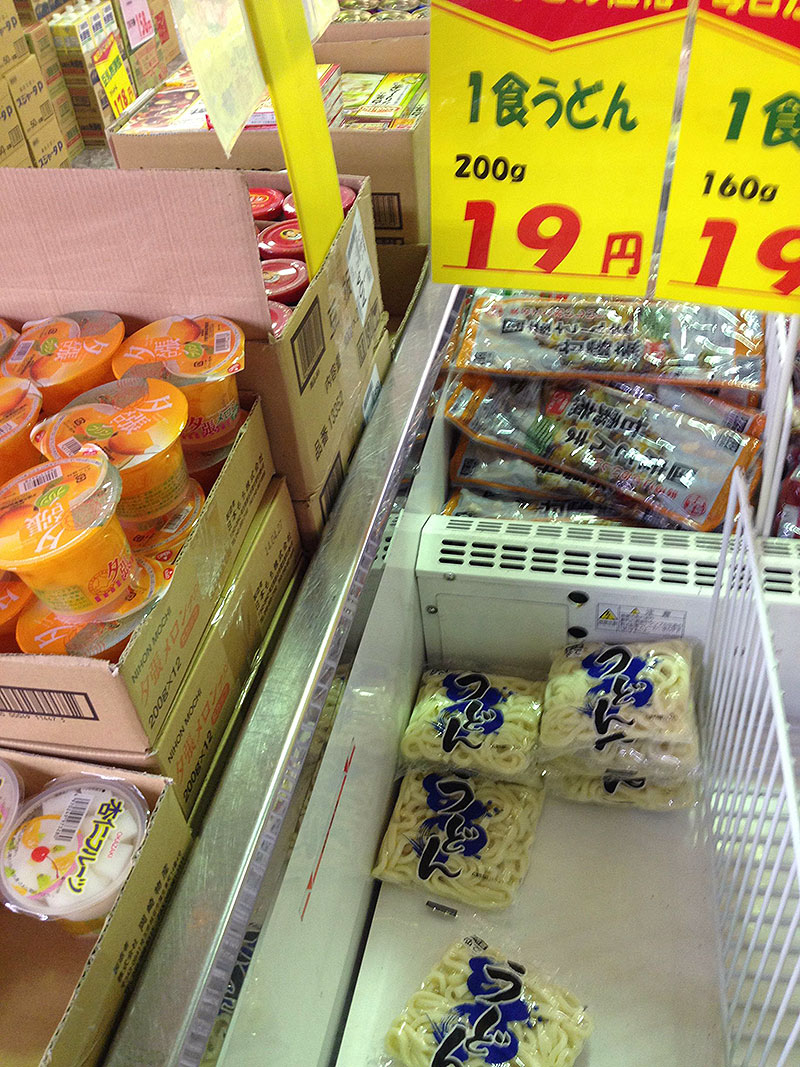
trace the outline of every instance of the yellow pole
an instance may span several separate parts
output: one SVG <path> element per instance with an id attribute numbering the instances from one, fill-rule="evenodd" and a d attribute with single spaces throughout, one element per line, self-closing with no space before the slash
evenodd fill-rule
<path id="1" fill-rule="evenodd" d="M 270 91 L 304 241 L 307 265 L 312 276 L 319 270 L 343 219 L 335 159 L 316 72 L 316 64 L 306 22 L 302 0 L 243 0 L 262 69 Z"/>

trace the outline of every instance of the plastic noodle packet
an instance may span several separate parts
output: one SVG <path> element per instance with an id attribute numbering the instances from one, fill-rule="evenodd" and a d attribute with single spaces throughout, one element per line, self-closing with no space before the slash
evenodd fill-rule
<path id="1" fill-rule="evenodd" d="M 552 757 L 550 750 L 544 750 L 541 756 L 542 764 L 549 770 L 555 770 L 566 775 L 589 776 L 595 777 L 605 772 L 640 777 L 646 774 L 648 778 L 666 782 L 674 781 L 699 772 L 700 766 L 699 740 L 694 724 L 694 715 L 691 711 L 692 729 L 684 739 L 676 740 L 638 739 L 632 742 L 623 740 L 612 741 L 599 750 L 595 747 L 571 750 L 567 753 Z"/>
<path id="2" fill-rule="evenodd" d="M 759 440 L 598 384 L 570 382 L 542 390 L 535 380 L 520 383 L 469 375 L 457 381 L 448 398 L 445 415 L 466 434 L 486 444 L 504 448 L 599 483 L 630 498 L 645 509 L 692 530 L 708 531 L 716 529 L 724 517 L 730 480 L 736 467 L 747 471 L 761 446 Z"/>
<path id="3" fill-rule="evenodd" d="M 721 425 L 738 433 L 761 438 L 765 429 L 766 417 L 764 412 L 729 403 L 718 396 L 710 395 L 698 390 L 685 389 L 675 385 L 661 385 L 656 388 L 656 400 L 665 407 Z"/>
<path id="4" fill-rule="evenodd" d="M 520 376 L 611 378 L 650 381 L 670 379 L 692 386 L 729 386 L 750 390 L 763 390 L 765 379 L 763 320 L 759 314 L 690 304 L 576 298 L 555 303 L 529 296 L 490 296 L 477 298 L 468 321 L 456 362 L 457 370 Z"/>
<path id="5" fill-rule="evenodd" d="M 441 370 L 447 371 L 454 363 L 463 340 L 463 332 L 468 321 L 474 300 L 474 291 L 470 289 L 463 296 L 457 312 L 453 328 L 445 346 Z"/>
<path id="6" fill-rule="evenodd" d="M 394 1021 L 385 1038 L 385 1047 L 396 1067 L 444 1067 L 455 1063 L 468 1067 L 496 1064 L 508 1067 L 572 1067 L 594 1027 L 580 1000 L 542 975 L 507 957 L 478 937 L 471 936 L 452 945 Z"/>
<path id="7" fill-rule="evenodd" d="M 592 748 L 600 754 L 616 742 L 636 746 L 641 741 L 657 741 L 667 743 L 691 743 L 697 736 L 691 697 L 691 651 L 685 641 L 674 640 L 655 643 L 623 644 L 582 644 L 571 646 L 555 656 L 548 679 L 540 731 L 540 742 L 543 758 Z"/>
<path id="8" fill-rule="evenodd" d="M 461 671 L 428 670 L 423 675 L 415 704 L 400 746 L 401 757 L 412 765 L 429 764 L 476 772 L 510 779 L 528 770 L 535 759 L 545 683 L 516 677 L 465 670 Z"/>
<path id="9" fill-rule="evenodd" d="M 420 890 L 437 897 L 458 901 L 475 908 L 501 908 L 509 906 L 528 869 L 529 857 L 545 791 L 456 772 L 436 773 L 409 772 L 402 781 L 398 799 L 381 845 L 373 876 L 382 880 Z"/>
<path id="10" fill-rule="evenodd" d="M 694 779 L 686 778 L 670 782 L 643 776 L 619 774 L 611 771 L 593 776 L 586 776 L 563 774 L 556 770 L 546 772 L 546 786 L 550 795 L 571 801 L 611 806 L 627 806 L 649 811 L 681 810 L 694 806 L 698 799 Z"/>
<path id="11" fill-rule="evenodd" d="M 578 501 L 563 501 L 549 505 L 542 502 L 521 501 L 513 497 L 490 492 L 480 493 L 465 488 L 455 491 L 444 505 L 443 514 L 458 516 L 538 522 L 566 522 L 584 525 L 630 525 L 630 521 L 612 510 L 596 508 Z"/>
<path id="12" fill-rule="evenodd" d="M 607 501 L 609 494 L 597 485 L 533 463 L 527 460 L 479 443 L 466 437 L 462 437 L 453 455 L 450 466 L 450 480 L 452 485 L 483 489 L 492 489 L 513 494 L 517 498 L 540 500 L 580 499 L 600 503 Z"/>

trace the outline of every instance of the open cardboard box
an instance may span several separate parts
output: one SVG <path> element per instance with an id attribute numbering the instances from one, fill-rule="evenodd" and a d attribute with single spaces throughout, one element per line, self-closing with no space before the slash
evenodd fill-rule
<path id="1" fill-rule="evenodd" d="M 392 348 L 396 349 L 427 275 L 429 263 L 430 251 L 428 245 L 406 245 L 402 246 L 380 245 L 378 249 L 378 262 L 386 308 L 389 318 L 387 327 L 392 339 Z"/>
<path id="2" fill-rule="evenodd" d="M 318 61 L 340 63 L 344 69 L 354 71 L 377 72 L 428 71 L 430 63 L 430 18 L 404 21 L 370 21 L 358 23 L 332 23 L 313 47 Z"/>
<path id="3" fill-rule="evenodd" d="M 169 588 L 131 638 L 118 664 L 83 657 L 15 654 L 0 655 L 0 740 L 3 744 L 57 752 L 96 753 L 102 760 L 134 759 L 140 766 L 166 723 L 199 642 L 232 571 L 236 557 L 274 472 L 260 406 L 257 401 L 239 434 L 225 464 L 206 501 L 200 519 L 181 552 Z"/>
<path id="4" fill-rule="evenodd" d="M 100 1062 L 112 1026 L 167 895 L 191 840 L 188 829 L 180 810 L 172 783 L 162 777 L 61 759 L 0 749 L 0 756 L 14 768 L 24 782 L 26 796 L 33 796 L 54 778 L 82 773 L 105 774 L 132 784 L 144 795 L 151 812 L 145 837 L 133 867 L 97 940 L 75 937 L 56 922 L 43 922 L 0 908 L 0 1064 L 4 1067 L 91 1067 Z"/>

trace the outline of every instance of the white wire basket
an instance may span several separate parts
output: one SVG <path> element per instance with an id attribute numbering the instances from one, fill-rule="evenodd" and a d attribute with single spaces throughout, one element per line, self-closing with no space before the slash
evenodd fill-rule
<path id="1" fill-rule="evenodd" d="M 699 713 L 706 774 L 704 806 L 712 845 L 723 1019 L 728 1067 L 791 1067 L 800 1064 L 800 824 L 800 813 L 786 720 L 760 579 L 761 565 L 744 483 L 737 473 L 731 492 L 724 531 L 722 560 L 726 566 L 719 568 L 706 653 L 704 693 Z"/>

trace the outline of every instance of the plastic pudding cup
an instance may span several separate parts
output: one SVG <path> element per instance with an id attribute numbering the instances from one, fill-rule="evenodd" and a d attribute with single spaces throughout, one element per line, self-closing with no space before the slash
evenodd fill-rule
<path id="1" fill-rule="evenodd" d="M 13 571 L 44 603 L 61 615 L 100 619 L 125 597 L 137 570 L 133 554 L 115 512 L 121 489 L 119 474 L 99 448 L 94 456 L 36 466 L 0 488 L 0 568 Z"/>
<path id="2" fill-rule="evenodd" d="M 44 415 L 53 415 L 81 394 L 112 378 L 111 361 L 124 336 L 124 325 L 118 316 L 105 312 L 90 311 L 86 312 L 71 312 L 63 316 L 25 324 L 18 340 L 0 365 L 0 372 L 5 376 L 25 377 L 33 381 L 42 392 Z"/>
<path id="3" fill-rule="evenodd" d="M 137 556 L 154 559 L 163 564 L 173 563 L 183 545 L 197 524 L 205 501 L 205 494 L 200 484 L 195 479 L 190 479 L 186 497 L 179 507 L 170 515 L 160 517 L 155 524 L 125 524 L 125 532 Z"/>
<path id="4" fill-rule="evenodd" d="M 125 599 L 117 608 L 113 619 L 100 622 L 85 622 L 80 619 L 67 620 L 60 617 L 40 601 L 35 600 L 24 609 L 17 622 L 16 638 L 21 650 L 28 654 L 65 655 L 97 658 L 115 662 L 123 652 L 131 635 L 165 591 L 174 572 L 172 566 L 157 561 L 140 558 L 137 581 Z"/>
<path id="5" fill-rule="evenodd" d="M 302 235 L 295 222 L 289 221 L 283 221 L 272 224 L 261 232 L 259 239 L 259 250 L 262 260 L 277 258 L 283 259 L 288 258 L 304 260 L 305 254 Z"/>
<path id="6" fill-rule="evenodd" d="M 299 260 L 274 258 L 262 262 L 262 275 L 267 295 L 270 300 L 275 300 L 281 303 L 293 305 L 298 302 L 308 287 L 309 281 L 308 271 L 305 263 Z"/>
<path id="7" fill-rule="evenodd" d="M 11 648 L 12 644 L 9 639 L 14 637 L 18 617 L 25 607 L 33 598 L 33 593 L 16 575 L 9 571 L 0 571 L 0 651 L 5 651 L 4 645 Z"/>
<path id="8" fill-rule="evenodd" d="M 347 214 L 355 201 L 357 193 L 348 187 L 340 185 L 340 192 L 344 214 Z M 283 205 L 283 217 L 287 220 L 297 220 L 297 211 L 293 195 L 290 193 L 285 199 Z"/>
<path id="9" fill-rule="evenodd" d="M 240 413 L 237 385 L 234 376 L 244 365 L 244 337 L 238 326 L 226 319 L 208 316 L 192 319 L 176 317 L 164 319 L 145 327 L 127 339 L 113 360 L 113 371 L 118 380 L 128 376 L 165 378 L 181 390 L 188 401 L 188 420 L 181 439 L 185 449 L 212 450 L 222 446 L 231 432 L 236 428 Z"/>
<path id="10" fill-rule="evenodd" d="M 163 380 L 131 377 L 102 386 L 78 398 L 63 411 L 37 426 L 30 438 L 46 458 L 54 461 L 73 458 L 88 444 L 101 448 L 121 474 L 122 491 L 116 514 L 122 520 L 153 520 L 174 510 L 186 495 L 188 478 L 180 437 L 188 418 L 188 402 L 180 389 Z"/>
<path id="11" fill-rule="evenodd" d="M 24 378 L 0 376 L 0 485 L 32 466 L 41 462 L 41 457 L 29 439 L 31 429 L 39 418 L 42 404 L 41 393 L 34 383 Z"/>
<path id="12" fill-rule="evenodd" d="M 19 807 L 24 795 L 23 787 L 16 773 L 8 763 L 0 759 L 0 841 L 5 836 L 5 832 L 14 824 Z"/>
<path id="13" fill-rule="evenodd" d="M 124 883 L 146 832 L 148 809 L 140 792 L 123 781 L 92 775 L 81 775 L 58 780 L 21 806 L 2 846 L 0 861 L 0 890 L 12 910 L 43 920 L 59 920 L 70 932 L 80 935 L 97 933 Z"/>
<path id="14" fill-rule="evenodd" d="M 284 194 L 277 190 L 266 187 L 250 188 L 249 193 L 252 213 L 255 221 L 273 221 L 281 219 L 284 200 Z"/>

